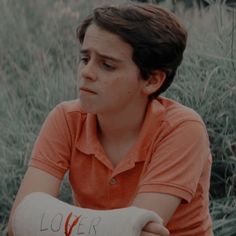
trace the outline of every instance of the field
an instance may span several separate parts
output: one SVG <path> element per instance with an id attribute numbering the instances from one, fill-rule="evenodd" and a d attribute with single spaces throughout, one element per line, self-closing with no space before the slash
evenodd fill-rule
<path id="1" fill-rule="evenodd" d="M 11 206 L 30 157 L 32 147 L 43 121 L 51 109 L 59 102 L 76 98 L 76 78 L 79 50 L 75 35 L 75 30 L 79 23 L 90 11 L 93 6 L 105 1 L 79 0 L 63 1 L 43 0 L 39 1 L 27 0 L 0 0 L 0 127 L 1 131 L 0 136 L 0 235 L 4 235 L 6 224 Z M 216 236 L 231 236 L 236 235 L 236 83 L 236 9 L 218 4 L 213 4 L 203 10 L 199 10 L 195 7 L 188 9 L 178 3 L 174 8 L 176 13 L 183 20 L 189 31 L 189 39 L 183 62 L 179 69 L 174 83 L 165 95 L 195 109 L 203 118 L 208 130 L 214 162 L 213 163 L 210 196 L 210 209 L 214 224 L 214 232 Z M 61 199 L 71 201 L 70 190 L 65 179 L 62 189 Z M 173 9 L 173 5 L 167 2 L 161 4 L 165 7 Z"/>

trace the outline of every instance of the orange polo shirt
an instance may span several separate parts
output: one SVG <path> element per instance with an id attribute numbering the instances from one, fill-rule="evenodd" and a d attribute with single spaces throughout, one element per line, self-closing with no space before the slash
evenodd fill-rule
<path id="1" fill-rule="evenodd" d="M 128 153 L 115 168 L 113 166 L 107 157 L 97 137 L 97 122 L 96 115 L 83 113 L 77 100 L 61 103 L 52 110 L 44 123 L 34 146 L 31 159 L 29 165 L 43 170 L 60 179 L 69 171 L 69 179 L 72 187 L 75 204 L 83 207 L 95 209 L 110 209 L 126 207 L 131 205 L 137 194 L 147 192 L 165 193 L 179 197 L 182 201 L 167 226 L 172 236 L 207 236 L 212 235 L 212 226 L 208 206 L 210 175 L 212 158 L 210 153 L 208 137 L 203 121 L 196 112 L 172 100 L 161 97 L 149 103 L 144 121 L 137 141 Z"/>

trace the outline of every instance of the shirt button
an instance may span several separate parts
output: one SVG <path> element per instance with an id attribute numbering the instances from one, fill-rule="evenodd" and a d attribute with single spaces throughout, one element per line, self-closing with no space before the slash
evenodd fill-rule
<path id="1" fill-rule="evenodd" d="M 114 185 L 117 184 L 117 180 L 114 178 L 113 177 L 110 181 L 110 185 Z"/>

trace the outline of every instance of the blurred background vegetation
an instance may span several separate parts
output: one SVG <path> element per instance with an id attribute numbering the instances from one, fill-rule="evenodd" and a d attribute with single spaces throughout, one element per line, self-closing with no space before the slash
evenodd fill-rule
<path id="1" fill-rule="evenodd" d="M 4 235 L 6 224 L 11 206 L 20 183 L 26 169 L 33 145 L 43 121 L 51 109 L 59 102 L 76 98 L 76 74 L 79 54 L 78 45 L 75 36 L 75 30 L 79 23 L 91 10 L 95 6 L 108 1 L 96 0 L 39 0 L 0 0 L 0 127 L 1 131 L 0 136 L 0 235 Z M 212 171 L 210 195 L 210 209 L 214 224 L 214 235 L 236 235 L 236 77 L 236 14 L 235 1 L 205 0 L 199 1 L 163 0 L 161 1 L 154 1 L 176 13 L 185 24 L 189 32 L 189 39 L 183 62 L 178 71 L 175 81 L 165 96 L 175 99 L 190 107 L 194 108 L 203 118 L 206 124 L 210 138 L 213 157 L 214 161 Z M 62 189 L 61 199 L 71 202 L 70 188 L 65 179 Z M 113 3 L 127 2 L 120 0 Z"/>

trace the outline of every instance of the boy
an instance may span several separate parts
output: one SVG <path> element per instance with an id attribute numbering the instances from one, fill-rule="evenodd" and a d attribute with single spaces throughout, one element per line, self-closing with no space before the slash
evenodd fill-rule
<path id="1" fill-rule="evenodd" d="M 96 8 L 77 30 L 77 36 L 81 45 L 78 86 L 79 92 L 79 100 L 61 103 L 50 113 L 43 126 L 34 147 L 28 169 L 16 198 L 11 215 L 14 222 L 9 224 L 10 236 L 12 227 L 16 235 L 23 235 L 27 232 L 37 231 L 38 235 L 63 235 L 63 224 L 65 235 L 91 235 L 104 235 L 147 236 L 168 235 L 168 231 L 161 224 L 160 216 L 172 236 L 192 235 L 197 236 L 212 235 L 211 219 L 208 208 L 208 195 L 210 179 L 211 157 L 207 133 L 202 120 L 194 111 L 174 101 L 158 96 L 169 87 L 181 62 L 186 44 L 187 32 L 174 15 L 153 4 L 131 4 L 117 6 L 108 6 Z M 68 170 L 76 207 L 69 206 L 51 197 L 57 197 L 62 178 Z M 87 230 L 81 230 L 81 225 L 88 225 Z M 32 221 L 27 227 L 27 219 Z M 38 194 L 29 194 L 33 192 L 42 192 Z M 89 219 L 90 223 L 85 223 L 85 219 Z"/>

